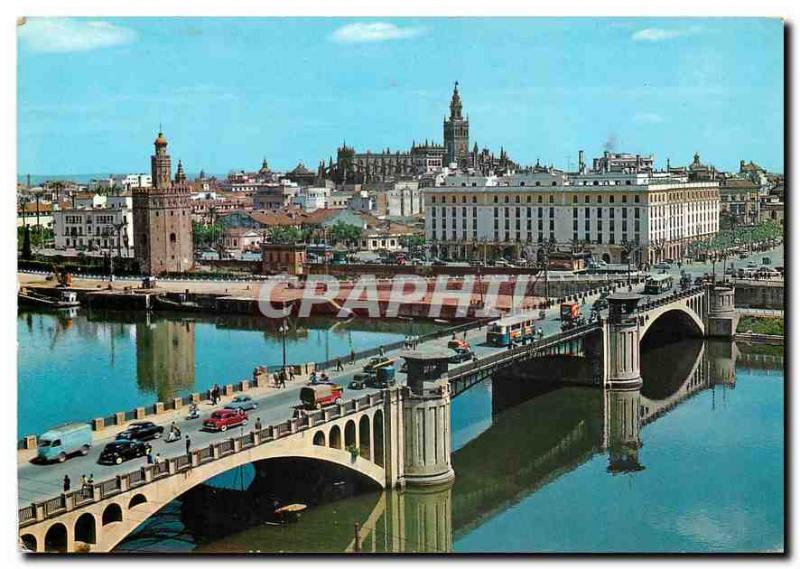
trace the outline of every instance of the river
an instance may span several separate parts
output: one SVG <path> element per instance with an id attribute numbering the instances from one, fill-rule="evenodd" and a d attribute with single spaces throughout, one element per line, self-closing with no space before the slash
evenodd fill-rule
<path id="1" fill-rule="evenodd" d="M 535 384 L 527 388 L 528 399 L 514 405 L 504 396 L 513 377 L 496 377 L 474 387 L 452 401 L 453 465 L 457 476 L 452 487 L 432 492 L 361 492 L 344 499 L 324 501 L 310 508 L 295 525 L 277 526 L 262 521 L 218 535 L 200 528 L 188 532 L 181 518 L 181 500 L 174 501 L 118 547 L 117 551 L 274 552 L 342 552 L 354 549 L 355 522 L 359 524 L 360 550 L 382 552 L 531 552 L 554 553 L 587 552 L 744 552 L 784 550 L 784 381 L 781 348 L 759 349 L 725 342 L 686 340 L 642 352 L 643 387 L 640 391 L 606 392 L 597 388 Z M 215 482 L 225 487 L 246 487 L 253 474 L 243 469 Z"/>
<path id="2" fill-rule="evenodd" d="M 215 383 L 226 384 L 249 378 L 255 365 L 279 365 L 282 361 L 282 339 L 274 322 L 256 316 L 196 316 L 92 311 L 81 309 L 71 314 L 20 311 L 17 322 L 18 354 L 18 436 L 39 433 L 54 425 L 69 421 L 85 421 L 207 389 Z M 286 338 L 286 357 L 289 364 L 321 361 L 400 340 L 407 334 L 424 334 L 442 326 L 433 322 L 396 320 L 346 321 L 330 318 L 292 319 Z"/>

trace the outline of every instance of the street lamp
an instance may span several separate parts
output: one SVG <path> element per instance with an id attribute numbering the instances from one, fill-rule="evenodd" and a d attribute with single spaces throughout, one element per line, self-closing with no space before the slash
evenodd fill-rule
<path id="1" fill-rule="evenodd" d="M 285 378 L 286 376 L 286 335 L 289 331 L 289 327 L 285 318 L 278 330 L 282 337 L 282 377 Z"/>

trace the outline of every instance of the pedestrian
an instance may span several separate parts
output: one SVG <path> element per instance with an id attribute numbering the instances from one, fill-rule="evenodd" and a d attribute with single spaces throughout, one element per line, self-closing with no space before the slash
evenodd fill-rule
<path id="1" fill-rule="evenodd" d="M 468 331 L 464 330 L 463 335 L 463 339 L 466 340 L 467 338 L 467 332 Z"/>
<path id="2" fill-rule="evenodd" d="M 291 366 L 288 371 L 289 377 L 289 381 L 294 381 L 295 377 L 294 374 L 293 369 Z"/>
<path id="3" fill-rule="evenodd" d="M 186 451 L 187 455 L 190 454 L 191 448 L 191 441 L 189 435 L 186 435 L 185 439 L 185 443 Z"/>
<path id="4" fill-rule="evenodd" d="M 384 347 L 381 345 L 379 348 L 379 355 L 381 358 L 384 357 Z"/>
<path id="5" fill-rule="evenodd" d="M 283 369 L 279 376 L 280 380 L 280 387 L 285 389 L 286 387 L 286 373 Z"/>
<path id="6" fill-rule="evenodd" d="M 155 459 L 155 464 L 161 464 L 162 460 L 160 453 L 157 453 Z"/>
<path id="7" fill-rule="evenodd" d="M 80 478 L 81 483 L 81 487 L 84 488 L 87 486 L 87 478 L 85 474 L 82 474 Z"/>
<path id="8" fill-rule="evenodd" d="M 336 370 L 340 372 L 341 371 L 343 371 L 343 366 L 341 358 L 337 358 Z"/>
<path id="9" fill-rule="evenodd" d="M 255 429 L 256 431 L 260 431 L 262 428 L 260 417 L 257 417 L 255 424 Z"/>
<path id="10" fill-rule="evenodd" d="M 91 472 L 88 478 L 87 483 L 89 486 L 93 486 L 94 482 L 93 474 Z"/>
<path id="11" fill-rule="evenodd" d="M 65 474 L 63 481 L 63 487 L 64 493 L 70 492 L 69 491 L 71 486 L 71 482 L 69 476 Z"/>
<path id="12" fill-rule="evenodd" d="M 152 452 L 152 448 L 148 447 L 146 455 L 146 462 L 149 466 L 150 465 L 154 463 L 154 458 Z"/>
<path id="13" fill-rule="evenodd" d="M 355 351 L 351 349 L 350 360 L 351 365 L 356 363 L 356 355 Z"/>

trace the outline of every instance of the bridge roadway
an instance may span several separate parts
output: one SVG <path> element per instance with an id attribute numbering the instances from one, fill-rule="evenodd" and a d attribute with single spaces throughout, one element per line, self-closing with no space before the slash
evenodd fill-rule
<path id="1" fill-rule="evenodd" d="M 145 464 L 145 458 L 134 459 L 119 465 L 101 465 L 96 462 L 104 446 L 113 440 L 116 431 L 109 429 L 109 436 L 95 439 L 94 445 L 86 457 L 76 456 L 61 464 L 37 464 L 31 461 L 31 452 L 18 452 L 18 505 L 23 507 L 35 502 L 51 498 L 62 492 L 64 476 L 70 477 L 72 489 L 79 487 L 81 475 L 92 475 L 95 483 L 126 473 Z M 293 412 L 292 407 L 299 402 L 299 390 L 306 382 L 297 381 L 288 383 L 287 389 L 268 392 L 259 396 L 253 393 L 253 398 L 259 405 L 258 409 L 249 412 L 250 422 L 243 429 L 244 434 L 253 429 L 256 417 L 260 418 L 263 427 L 290 419 Z M 163 416 L 150 416 L 145 419 L 166 425 L 174 418 L 183 435 L 189 435 L 193 448 L 200 448 L 242 434 L 237 428 L 224 433 L 207 432 L 200 430 L 202 419 L 208 416 L 214 409 L 223 407 L 233 397 L 223 397 L 217 408 L 204 401 L 199 404 L 201 419 L 185 420 L 186 410 L 178 415 L 173 412 L 170 419 Z M 488 345 L 485 341 L 486 327 L 468 331 L 466 336 L 478 358 L 482 359 L 508 349 Z M 154 456 L 159 453 L 164 460 L 185 454 L 185 441 L 167 443 L 161 439 L 150 441 Z M 560 333 L 559 306 L 554 306 L 546 311 L 546 317 L 540 324 L 546 337 Z M 360 360 L 355 366 L 347 365 L 343 372 L 337 373 L 332 369 L 327 372 L 335 382 L 346 387 L 365 362 Z M 357 391 L 345 389 L 345 401 L 378 391 L 369 388 Z M 423 347 L 445 347 L 450 338 L 446 337 L 423 343 Z M 590 297 L 582 308 L 583 314 L 588 316 L 594 297 Z M 405 384 L 405 374 L 398 372 L 398 383 Z M 453 371 L 469 363 L 450 366 Z M 387 352 L 388 356 L 396 355 L 400 350 Z"/>

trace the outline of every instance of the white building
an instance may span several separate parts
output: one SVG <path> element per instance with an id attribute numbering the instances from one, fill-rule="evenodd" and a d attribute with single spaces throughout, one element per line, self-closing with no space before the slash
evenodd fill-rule
<path id="1" fill-rule="evenodd" d="M 127 207 L 111 207 L 88 209 L 69 209 L 53 212 L 53 225 L 55 244 L 55 248 L 62 250 L 68 248 L 96 250 L 106 250 L 111 249 L 115 253 L 119 251 L 125 254 L 133 250 L 133 233 L 132 210 L 129 200 Z"/>
<path id="2" fill-rule="evenodd" d="M 644 173 L 594 173 L 571 175 L 538 173 L 495 178 L 467 177 L 448 179 L 445 186 L 424 189 L 426 238 L 438 253 L 453 258 L 480 258 L 502 254 L 519 257 L 526 248 L 537 249 L 545 242 L 552 241 L 559 249 L 580 247 L 609 262 L 619 263 L 627 260 L 626 245 L 632 249 L 632 261 L 654 263 L 666 258 L 679 259 L 685 255 L 690 242 L 712 237 L 719 229 L 719 188 L 717 182 L 687 182 L 685 178 L 655 179 Z"/>
<path id="3" fill-rule="evenodd" d="M 330 187 L 307 187 L 300 190 L 296 196 L 292 198 L 292 204 L 308 212 L 314 211 L 318 209 L 325 209 L 327 201 L 331 193 Z"/>

